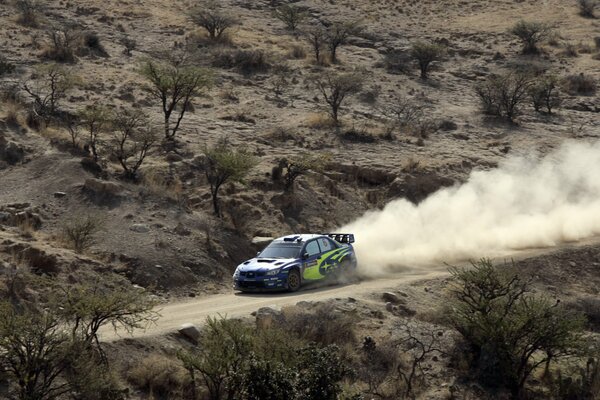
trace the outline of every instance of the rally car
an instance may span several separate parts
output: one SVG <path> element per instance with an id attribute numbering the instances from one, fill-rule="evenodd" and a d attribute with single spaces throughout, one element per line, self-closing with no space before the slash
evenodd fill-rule
<path id="1" fill-rule="evenodd" d="M 254 258 L 246 261 L 237 267 L 233 276 L 234 288 L 241 291 L 286 290 L 293 292 L 298 290 L 303 284 L 320 280 L 352 271 L 356 268 L 357 262 L 353 247 L 354 239 L 354 234 L 344 234 L 333 233 L 329 234 L 311 234 L 291 235 L 278 238 L 274 240 L 261 252 Z"/>

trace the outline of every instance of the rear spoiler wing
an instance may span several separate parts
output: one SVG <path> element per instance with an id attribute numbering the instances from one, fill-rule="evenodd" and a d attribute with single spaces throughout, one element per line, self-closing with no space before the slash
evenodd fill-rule
<path id="1" fill-rule="evenodd" d="M 331 233 L 327 233 L 323 235 L 325 235 L 336 241 L 340 243 L 349 244 L 354 243 L 355 239 L 354 234 Z"/>

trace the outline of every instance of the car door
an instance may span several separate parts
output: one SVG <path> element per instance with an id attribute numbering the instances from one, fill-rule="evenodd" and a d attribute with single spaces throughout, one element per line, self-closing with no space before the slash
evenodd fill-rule
<path id="1" fill-rule="evenodd" d="M 317 239 L 320 247 L 321 253 L 318 259 L 319 271 L 321 275 L 325 276 L 334 271 L 338 263 L 334 256 L 338 247 L 329 239 L 324 237 Z"/>
<path id="2" fill-rule="evenodd" d="M 321 254 L 321 250 L 319 244 L 317 240 L 312 240 L 307 242 L 302 252 L 303 258 L 303 280 L 317 280 L 323 278 L 319 271 L 319 265 L 318 260 Z"/>

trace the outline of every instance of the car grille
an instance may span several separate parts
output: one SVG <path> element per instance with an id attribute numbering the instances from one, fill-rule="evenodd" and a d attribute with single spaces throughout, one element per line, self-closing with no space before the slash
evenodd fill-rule
<path id="1" fill-rule="evenodd" d="M 237 283 L 239 287 L 244 288 L 263 288 L 265 287 L 264 282 L 260 281 L 256 282 L 250 282 L 240 281 Z"/>
<path id="2" fill-rule="evenodd" d="M 250 278 L 261 277 L 265 275 L 265 272 L 261 271 L 251 272 L 246 272 L 242 271 L 241 273 L 240 271 L 240 276 Z"/>

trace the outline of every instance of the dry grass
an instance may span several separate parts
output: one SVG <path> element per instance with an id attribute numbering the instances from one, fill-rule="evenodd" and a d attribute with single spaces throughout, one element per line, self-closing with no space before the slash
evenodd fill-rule
<path id="1" fill-rule="evenodd" d="M 307 116 L 306 124 L 309 128 L 316 129 L 331 129 L 336 127 L 335 121 L 328 115 L 324 113 L 314 113 Z"/>
<path id="2" fill-rule="evenodd" d="M 149 395 L 150 399 L 173 398 L 179 398 L 184 395 L 185 389 L 189 384 L 189 378 L 186 371 L 179 362 L 162 355 L 151 355 L 141 361 L 130 369 L 128 376 L 128 380 L 134 385 Z"/>

